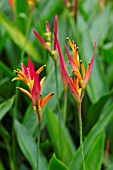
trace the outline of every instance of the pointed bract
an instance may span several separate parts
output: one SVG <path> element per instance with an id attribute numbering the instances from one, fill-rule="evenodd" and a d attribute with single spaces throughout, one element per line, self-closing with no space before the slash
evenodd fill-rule
<path id="1" fill-rule="evenodd" d="M 58 40 L 56 38 L 56 42 L 59 55 L 60 62 L 60 66 L 62 78 L 63 81 L 65 86 L 63 87 L 67 87 L 67 85 L 70 90 L 74 98 L 78 104 L 81 103 L 80 97 L 76 89 L 75 88 L 75 87 L 69 77 L 67 73 L 67 72 L 64 60 L 60 47 Z"/>
<path id="2" fill-rule="evenodd" d="M 36 106 L 40 98 L 40 93 L 41 89 L 39 79 L 39 77 L 37 73 L 34 75 L 34 82 L 33 87 L 31 92 L 32 98 L 33 106 Z"/>
<path id="3" fill-rule="evenodd" d="M 53 50 L 56 50 L 56 39 L 58 32 L 58 16 L 56 14 L 54 21 L 54 34 L 55 32 L 54 37 L 54 45 Z M 56 36 L 55 37 L 55 35 L 56 35 Z"/>
<path id="4" fill-rule="evenodd" d="M 33 31 L 33 32 L 36 37 L 39 41 L 44 47 L 46 50 L 50 50 L 49 49 L 46 43 L 42 37 L 34 30 Z"/>
<path id="5" fill-rule="evenodd" d="M 78 46 L 77 48 L 75 43 L 74 45 L 74 41 L 72 41 L 68 38 L 67 37 L 68 44 L 71 46 L 73 53 L 74 60 L 70 55 L 68 49 L 66 45 L 64 45 L 68 59 L 70 66 L 71 64 L 72 72 L 72 76 L 69 78 L 66 67 L 63 56 L 61 51 L 59 42 L 58 41 L 56 37 L 56 42 L 59 55 L 60 65 L 61 74 L 63 83 L 65 89 L 65 86 L 68 86 L 73 96 L 77 103 L 77 105 L 81 104 L 84 94 L 86 86 L 89 80 L 92 70 L 94 62 L 94 56 L 92 57 L 91 64 L 90 62 L 87 70 L 85 73 L 85 68 L 83 63 L 79 59 L 78 50 Z M 94 53 L 95 55 L 96 44 L 95 42 L 94 45 Z M 82 75 L 81 73 L 82 71 Z"/>
<path id="6" fill-rule="evenodd" d="M 19 90 L 25 94 L 32 100 L 32 104 L 35 111 L 37 110 L 37 113 L 39 113 L 38 110 L 42 109 L 47 102 L 52 96 L 55 93 L 51 93 L 48 95 L 42 100 L 41 95 L 41 91 L 44 83 L 45 77 L 41 79 L 41 82 L 39 79 L 39 74 L 43 71 L 46 66 L 47 65 L 45 65 L 41 67 L 35 72 L 34 66 L 31 60 L 30 59 L 29 57 L 28 59 L 28 65 L 27 69 L 26 67 L 23 63 L 21 64 L 22 68 L 22 70 L 18 70 L 18 69 L 14 71 L 17 75 L 18 77 L 13 78 L 12 82 L 13 81 L 16 80 L 20 80 L 24 82 L 29 87 L 29 91 L 26 90 L 20 87 L 18 87 Z"/>
<path id="7" fill-rule="evenodd" d="M 94 57 L 93 55 L 91 62 L 92 63 L 89 63 L 87 71 L 83 80 L 83 88 L 86 88 L 87 85 L 91 75 L 92 70 L 94 63 Z"/>
<path id="8" fill-rule="evenodd" d="M 46 31 L 47 33 L 50 32 L 50 26 L 47 20 L 46 23 Z"/>
<path id="9" fill-rule="evenodd" d="M 30 59 L 30 57 L 28 57 L 28 66 L 30 75 L 31 81 L 33 79 L 35 72 L 34 66 Z"/>

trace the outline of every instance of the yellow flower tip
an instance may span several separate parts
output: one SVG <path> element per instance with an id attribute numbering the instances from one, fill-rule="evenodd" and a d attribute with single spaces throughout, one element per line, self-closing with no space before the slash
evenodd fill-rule
<path id="1" fill-rule="evenodd" d="M 66 40 L 68 41 L 69 39 L 67 36 Z"/>
<path id="2" fill-rule="evenodd" d="M 54 92 L 52 92 L 51 95 L 52 96 L 56 93 Z"/>
<path id="3" fill-rule="evenodd" d="M 50 42 L 46 42 L 46 44 L 49 48 L 51 45 L 51 43 Z"/>
<path id="4" fill-rule="evenodd" d="M 82 92 L 82 88 L 81 87 L 78 91 L 79 96 L 81 96 Z"/>
<path id="5" fill-rule="evenodd" d="M 43 34 L 48 38 L 50 38 L 51 34 L 51 32 L 47 32 Z"/>
<path id="6" fill-rule="evenodd" d="M 46 65 L 44 65 L 44 68 L 46 68 Z"/>
<path id="7" fill-rule="evenodd" d="M 36 111 L 36 106 L 33 106 L 33 110 Z"/>
<path id="8" fill-rule="evenodd" d="M 76 47 L 76 51 L 78 51 L 78 47 Z"/>
<path id="9" fill-rule="evenodd" d="M 51 51 L 52 56 L 56 56 L 56 50 L 52 50 L 54 51 Z"/>
<path id="10" fill-rule="evenodd" d="M 14 70 L 14 73 L 17 73 L 17 70 Z"/>
<path id="11" fill-rule="evenodd" d="M 83 63 L 81 59 L 80 62 L 81 65 Z"/>
<path id="12" fill-rule="evenodd" d="M 11 80 L 14 81 L 16 79 L 14 78 Z"/>

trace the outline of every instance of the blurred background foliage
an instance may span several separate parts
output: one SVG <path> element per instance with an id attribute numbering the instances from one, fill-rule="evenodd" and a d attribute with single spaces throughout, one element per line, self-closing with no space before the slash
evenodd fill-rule
<path id="1" fill-rule="evenodd" d="M 113 33 L 113 0 L 83 0 L 74 0 L 69 2 L 60 0 L 49 0 L 33 1 L 33 2 L 25 0 L 15 0 L 15 4 L 11 7 L 8 0 L 0 0 L 0 170 L 10 169 L 13 170 L 25 170 L 36 169 L 36 149 L 37 131 L 38 129 L 36 115 L 33 113 L 31 101 L 23 94 L 16 89 L 16 86 L 24 87 L 25 85 L 21 82 L 11 82 L 12 78 L 15 76 L 13 70 L 21 67 L 21 63 L 24 62 L 27 66 L 27 56 L 29 55 L 34 64 L 36 69 L 45 64 L 47 65 L 46 70 L 40 76 L 47 76 L 42 93 L 43 96 L 52 91 L 56 92 L 55 74 L 53 61 L 47 52 L 38 41 L 33 34 L 34 28 L 44 39 L 45 27 L 45 22 L 48 21 L 53 31 L 53 23 L 55 15 L 58 14 L 58 38 L 68 67 L 69 65 L 65 54 L 64 45 L 67 36 L 75 42 L 79 48 L 79 54 L 86 67 L 94 52 L 93 47 L 94 40 L 97 44 L 95 62 L 92 74 L 88 85 L 86 91 L 82 106 L 83 129 L 84 149 L 86 170 L 113 170 L 113 115 L 113 88 Z M 56 93 L 54 96 L 48 103 L 43 112 L 43 117 L 41 131 L 40 170 L 66 169 L 75 170 L 81 170 L 81 159 L 79 147 L 79 135 L 78 118 L 76 104 L 69 91 L 68 93 L 66 127 L 61 126 L 62 141 L 60 144 L 59 123 L 57 105 L 57 100 Z M 58 72 L 59 90 L 59 101 L 60 99 L 61 113 L 63 110 L 64 93 L 59 70 Z M 58 69 L 59 67 L 59 60 L 58 63 Z"/>

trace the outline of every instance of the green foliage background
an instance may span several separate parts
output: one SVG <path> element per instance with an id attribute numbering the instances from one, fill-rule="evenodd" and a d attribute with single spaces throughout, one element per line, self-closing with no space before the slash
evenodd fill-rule
<path id="1" fill-rule="evenodd" d="M 21 62 L 23 62 L 27 65 L 27 54 L 29 54 L 34 64 L 36 69 L 45 64 L 48 66 L 41 76 L 47 76 L 42 93 L 43 97 L 52 91 L 56 92 L 55 73 L 53 60 L 32 33 L 34 28 L 44 39 L 45 27 L 45 22 L 48 21 L 53 31 L 53 23 L 55 15 L 58 14 L 58 36 L 67 66 L 69 65 L 65 54 L 64 45 L 66 43 L 66 36 L 73 40 L 74 40 L 79 48 L 80 57 L 87 66 L 93 54 L 93 44 L 95 40 L 97 44 L 95 61 L 92 74 L 88 85 L 86 91 L 82 106 L 83 130 L 84 150 L 86 170 L 113 170 L 113 116 L 113 92 L 112 88 L 113 84 L 113 16 L 113 2 L 109 0 L 106 0 L 103 10 L 100 9 L 100 0 L 83 0 L 85 1 L 78 0 L 77 16 L 76 20 L 72 16 L 70 10 L 66 8 L 61 0 L 42 0 L 35 5 L 32 15 L 28 5 L 27 0 L 16 0 L 14 11 L 11 9 L 7 0 L 1 0 L 0 3 L 0 170 L 10 169 L 13 170 L 25 170 L 36 169 L 37 160 L 36 155 L 37 148 L 36 143 L 38 126 L 37 125 L 37 119 L 32 109 L 31 101 L 23 94 L 16 89 L 17 86 L 26 87 L 22 82 L 11 82 L 15 75 L 13 72 L 14 69 L 21 68 Z M 79 146 L 79 131 L 77 110 L 75 102 L 69 91 L 68 94 L 66 126 L 61 126 L 62 141 L 60 144 L 59 123 L 57 105 L 57 97 L 55 93 L 54 97 L 49 101 L 44 110 L 41 129 L 41 144 L 39 164 L 41 170 L 70 170 L 81 170 L 81 158 Z M 61 111 L 63 110 L 64 93 L 60 75 L 58 71 L 59 92 L 59 96 Z M 110 140 L 107 162 L 105 158 L 106 144 Z"/>

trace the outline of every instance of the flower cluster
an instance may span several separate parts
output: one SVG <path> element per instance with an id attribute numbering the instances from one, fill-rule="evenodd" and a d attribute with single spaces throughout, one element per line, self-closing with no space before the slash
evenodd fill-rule
<path id="1" fill-rule="evenodd" d="M 57 39 L 56 43 L 57 41 L 58 54 L 59 52 L 60 66 L 61 74 L 64 86 L 64 88 L 68 88 L 66 87 L 68 86 L 73 96 L 77 103 L 77 104 L 81 104 L 82 100 L 84 95 L 85 89 L 89 80 L 92 70 L 94 62 L 94 54 L 93 56 L 90 63 L 89 62 L 88 67 L 86 71 L 83 62 L 79 59 L 78 48 L 75 43 L 68 38 L 67 39 L 68 43 L 70 46 L 73 52 L 73 57 L 71 57 L 71 56 L 65 43 L 65 45 L 64 45 L 68 59 L 70 65 L 72 69 L 72 72 L 74 76 L 70 76 L 69 78 L 67 71 L 63 56 L 61 50 L 60 45 Z M 96 47 L 96 43 L 94 43 L 94 50 Z"/>
<path id="2" fill-rule="evenodd" d="M 45 77 L 42 78 L 40 82 L 39 79 L 39 74 L 44 70 L 45 66 L 45 65 L 41 67 L 35 72 L 34 66 L 29 57 L 28 59 L 28 65 L 27 69 L 26 67 L 22 62 L 22 70 L 17 69 L 17 70 L 13 71 L 17 74 L 17 77 L 13 78 L 13 82 L 15 80 L 20 80 L 22 81 L 28 86 L 29 90 L 29 91 L 26 90 L 20 87 L 18 87 L 19 90 L 24 93 L 32 100 L 33 108 L 37 114 L 38 118 L 42 118 L 41 117 L 40 113 L 43 111 L 41 111 L 47 102 L 53 95 L 54 94 L 53 92 L 49 94 L 43 99 L 42 99 L 41 95 L 41 91 L 44 83 Z"/>
<path id="3" fill-rule="evenodd" d="M 56 62 L 56 57 L 55 59 L 56 55 L 56 39 L 58 32 L 58 16 L 56 15 L 54 19 L 54 32 L 55 34 L 53 40 L 54 40 L 53 45 L 53 47 L 51 47 L 51 33 L 50 26 L 48 22 L 46 22 L 46 31 L 44 35 L 45 35 L 47 41 L 45 41 L 34 29 L 33 32 L 34 34 L 39 41 L 47 51 L 53 58 Z"/>

